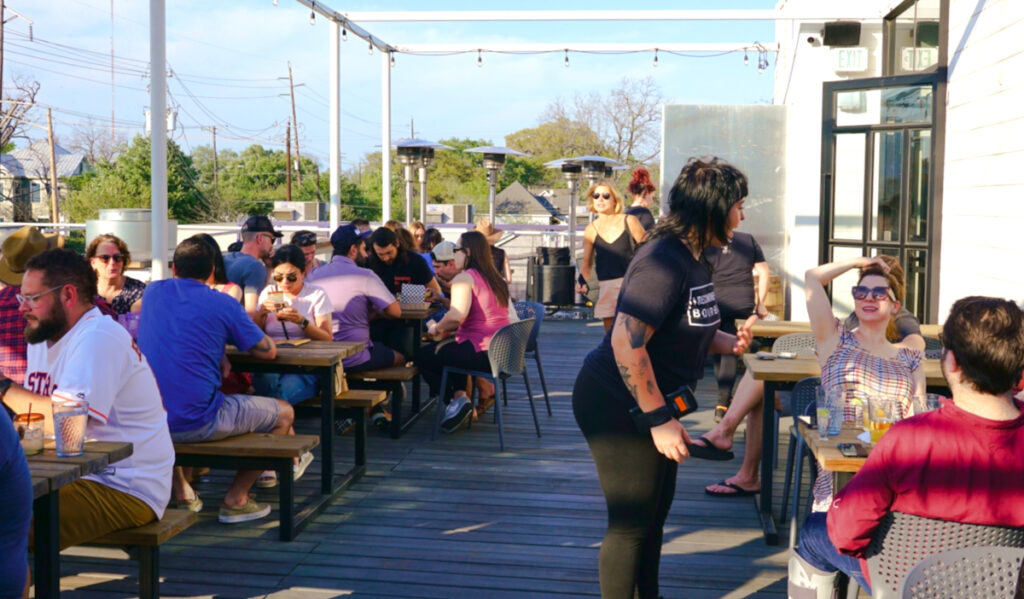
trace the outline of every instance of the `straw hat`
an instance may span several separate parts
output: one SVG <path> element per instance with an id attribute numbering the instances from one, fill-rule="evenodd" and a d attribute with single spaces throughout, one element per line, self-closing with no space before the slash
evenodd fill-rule
<path id="1" fill-rule="evenodd" d="M 476 221 L 475 227 L 475 231 L 479 232 L 485 236 L 489 244 L 493 244 L 500 240 L 503 235 L 503 231 L 493 226 L 488 218 L 481 218 Z"/>
<path id="2" fill-rule="evenodd" d="M 9 285 L 20 285 L 25 270 L 25 266 L 31 258 L 47 250 L 63 246 L 63 240 L 58 233 L 48 234 L 42 234 L 35 226 L 24 226 L 7 237 L 0 246 L 0 281 Z"/>

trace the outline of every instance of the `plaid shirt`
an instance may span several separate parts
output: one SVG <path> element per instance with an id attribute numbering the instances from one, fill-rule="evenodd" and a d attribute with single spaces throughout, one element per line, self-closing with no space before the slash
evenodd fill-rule
<path id="1" fill-rule="evenodd" d="M 0 371 L 19 385 L 23 383 L 27 366 L 27 342 L 24 335 L 25 321 L 19 313 L 19 303 L 15 297 L 20 291 L 20 285 L 7 286 L 0 291 Z"/>

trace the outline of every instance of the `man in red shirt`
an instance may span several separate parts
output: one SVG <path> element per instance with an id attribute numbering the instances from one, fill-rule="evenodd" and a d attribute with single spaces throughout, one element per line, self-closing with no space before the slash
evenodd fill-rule
<path id="1" fill-rule="evenodd" d="M 973 524 L 1024 527 L 1024 425 L 1023 402 L 1014 399 L 1013 391 L 1024 371 L 1024 311 L 1008 300 L 969 296 L 955 302 L 942 330 L 944 348 L 940 366 L 954 398 L 943 402 L 942 408 L 897 422 L 875 446 L 862 468 L 834 498 L 828 513 L 809 514 L 800 533 L 799 545 L 789 564 L 789 598 L 794 599 L 829 597 L 836 571 L 845 572 L 870 593 L 865 552 L 880 521 L 890 511 Z"/>
<path id="2" fill-rule="evenodd" d="M 16 297 L 19 293 L 25 266 L 29 259 L 42 252 L 62 245 L 63 240 L 56 233 L 48 235 L 41 233 L 35 226 L 24 226 L 8 236 L 0 246 L 0 309 L 0 373 L 19 384 L 23 383 L 27 362 L 27 343 L 24 336 L 25 322 L 19 310 L 20 303 Z"/>

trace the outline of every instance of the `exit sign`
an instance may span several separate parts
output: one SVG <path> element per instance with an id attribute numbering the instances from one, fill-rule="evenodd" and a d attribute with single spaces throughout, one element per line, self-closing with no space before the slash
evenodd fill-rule
<path id="1" fill-rule="evenodd" d="M 910 47 L 902 49 L 901 58 L 901 66 L 904 71 L 920 71 L 928 68 L 934 65 L 938 62 L 938 49 L 929 47 Z"/>
<path id="2" fill-rule="evenodd" d="M 868 52 L 866 48 L 860 47 L 831 48 L 832 67 L 835 72 L 858 72 L 868 70 Z"/>

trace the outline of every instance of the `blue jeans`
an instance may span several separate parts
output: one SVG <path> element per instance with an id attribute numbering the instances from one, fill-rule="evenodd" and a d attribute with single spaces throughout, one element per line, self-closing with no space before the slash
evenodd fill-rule
<path id="1" fill-rule="evenodd" d="M 859 559 L 845 554 L 839 553 L 828 536 L 825 512 L 813 512 L 807 516 L 800 531 L 796 552 L 812 566 L 820 570 L 831 572 L 841 571 L 857 582 L 867 593 L 871 593 L 870 586 L 862 572 Z"/>
<path id="2" fill-rule="evenodd" d="M 320 395 L 318 376 L 310 374 L 254 373 L 253 378 L 253 384 L 256 395 L 279 398 L 293 405 Z"/>

